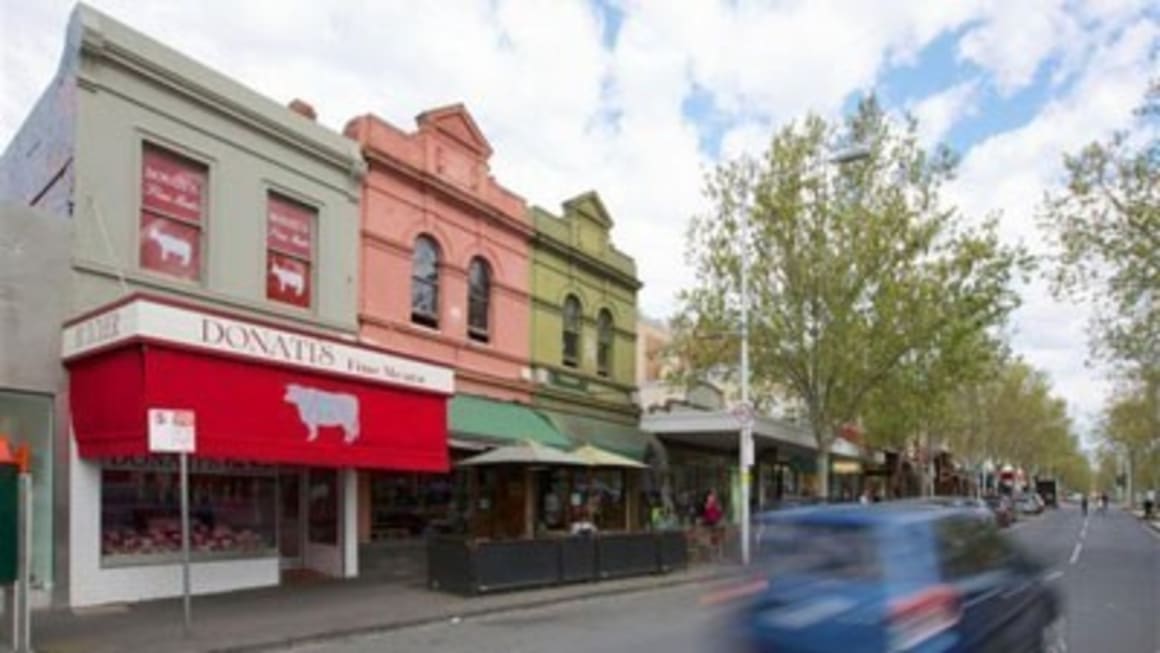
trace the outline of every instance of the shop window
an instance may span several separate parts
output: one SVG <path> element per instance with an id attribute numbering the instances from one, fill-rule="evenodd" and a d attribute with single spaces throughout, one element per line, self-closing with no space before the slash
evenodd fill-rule
<path id="1" fill-rule="evenodd" d="M 563 327 L 562 331 L 563 339 L 563 354 L 562 361 L 565 366 L 576 368 L 579 364 L 581 329 L 581 308 L 579 300 L 573 295 L 568 295 L 565 300 L 563 308 Z"/>
<path id="2" fill-rule="evenodd" d="M 337 471 L 332 469 L 310 469 L 308 476 L 308 542 L 318 544 L 339 545 L 339 524 L 340 494 Z"/>
<path id="3" fill-rule="evenodd" d="M 438 246 L 431 237 L 424 235 L 416 239 L 413 253 L 412 266 L 411 312 L 412 322 L 435 328 L 439 327 L 439 275 L 440 253 Z"/>
<path id="4" fill-rule="evenodd" d="M 597 348 L 597 371 L 600 376 L 607 377 L 611 375 L 613 344 L 613 320 L 610 311 L 603 309 L 600 313 L 598 319 Z"/>
<path id="5" fill-rule="evenodd" d="M 179 561 L 181 551 L 180 484 L 176 457 L 152 457 L 110 460 L 103 463 L 101 478 L 101 547 L 102 563 L 110 566 Z M 275 555 L 276 491 L 275 468 L 250 464 L 191 459 L 190 494 L 191 555 L 198 560 L 221 558 Z"/>
<path id="6" fill-rule="evenodd" d="M 317 211 L 312 208 L 270 192 L 267 198 L 267 249 L 266 278 L 267 298 L 276 301 L 304 308 L 311 307 L 314 264 L 314 235 Z"/>
<path id="7" fill-rule="evenodd" d="M 571 477 L 572 471 L 560 468 L 539 471 L 536 485 L 538 493 L 537 502 L 537 528 L 542 531 L 563 531 L 569 526 L 568 512 L 572 481 Z"/>
<path id="8" fill-rule="evenodd" d="M 564 472 L 571 476 L 570 492 L 566 514 L 571 525 L 582 524 L 590 524 L 600 531 L 625 531 L 628 525 L 626 520 L 627 498 L 625 491 L 625 474 L 623 470 L 602 469 L 590 471 L 579 471 L 571 470 Z"/>
<path id="9" fill-rule="evenodd" d="M 468 308 L 468 334 L 471 339 L 485 343 L 489 341 L 489 324 L 491 277 L 491 269 L 487 262 L 479 257 L 474 257 L 469 265 L 468 280 L 469 285 Z"/>
<path id="10" fill-rule="evenodd" d="M 205 223 L 206 189 L 208 171 L 205 166 L 175 153 L 147 143 L 142 152 L 139 252 L 140 265 L 144 269 L 191 281 L 200 281 Z"/>
<path id="11" fill-rule="evenodd" d="M 372 540 L 415 538 L 434 532 L 460 532 L 465 530 L 463 519 L 468 495 L 467 474 L 462 469 L 450 474 L 431 474 L 400 472 L 375 473 L 371 476 Z"/>
<path id="12" fill-rule="evenodd" d="M 701 523 L 707 495 L 711 491 L 715 492 L 724 515 L 729 515 L 732 509 L 733 465 L 732 459 L 724 456 L 675 448 L 670 448 L 669 453 L 669 464 L 676 518 L 683 526 Z"/>

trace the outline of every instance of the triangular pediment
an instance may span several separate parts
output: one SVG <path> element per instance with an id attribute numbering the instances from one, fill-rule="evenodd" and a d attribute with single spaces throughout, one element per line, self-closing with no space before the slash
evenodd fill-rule
<path id="1" fill-rule="evenodd" d="M 610 215 L 596 191 L 589 191 L 563 202 L 566 213 L 586 216 L 608 230 L 614 225 Z"/>
<path id="2" fill-rule="evenodd" d="M 492 148 L 480 129 L 464 105 L 460 103 L 427 111 L 419 115 L 416 120 L 421 130 L 426 129 L 432 129 L 449 137 L 484 159 L 488 159 L 492 153 Z"/>

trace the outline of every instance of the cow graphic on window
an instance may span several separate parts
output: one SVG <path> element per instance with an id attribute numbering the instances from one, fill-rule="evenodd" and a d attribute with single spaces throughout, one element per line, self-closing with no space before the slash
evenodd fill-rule
<path id="1" fill-rule="evenodd" d="M 318 437 L 319 427 L 340 427 L 344 432 L 344 444 L 351 444 L 360 437 L 359 402 L 357 397 L 349 394 L 329 392 L 296 384 L 287 384 L 284 400 L 296 407 L 300 420 L 308 429 L 307 442 L 314 442 Z"/>

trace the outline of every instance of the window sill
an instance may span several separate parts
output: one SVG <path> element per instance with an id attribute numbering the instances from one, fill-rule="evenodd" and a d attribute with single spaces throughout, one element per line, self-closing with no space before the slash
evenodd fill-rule
<path id="1" fill-rule="evenodd" d="M 439 320 L 427 318 L 420 316 L 412 315 L 409 322 L 410 326 L 426 330 L 437 333 L 441 332 L 438 321 Z"/>
<path id="2" fill-rule="evenodd" d="M 314 310 L 307 312 L 300 308 L 294 308 L 290 305 L 262 298 L 220 292 L 203 282 L 197 283 L 142 269 L 119 269 L 102 262 L 78 258 L 73 261 L 74 269 L 81 272 L 117 281 L 122 273 L 126 281 L 133 286 L 129 291 L 158 291 L 175 294 L 196 302 L 210 301 L 273 320 L 288 319 L 298 321 L 308 317 L 313 326 L 335 332 L 334 336 L 341 337 L 358 332 L 357 320 L 349 323 L 327 317 Z"/>
<path id="3" fill-rule="evenodd" d="M 180 564 L 183 560 L 180 551 L 155 554 L 126 554 L 102 555 L 100 565 L 102 569 L 113 569 Z M 277 549 L 271 548 L 249 551 L 191 552 L 191 564 L 225 561 L 237 561 L 266 559 L 278 557 Z"/>

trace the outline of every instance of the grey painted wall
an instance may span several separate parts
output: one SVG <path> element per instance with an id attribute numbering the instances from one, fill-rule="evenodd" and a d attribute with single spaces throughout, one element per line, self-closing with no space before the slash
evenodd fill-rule
<path id="1" fill-rule="evenodd" d="M 0 431 L 8 431 L 17 441 L 32 445 L 32 470 L 34 481 L 34 585 L 38 590 L 37 605 L 47 604 L 54 577 L 63 578 L 66 557 L 60 544 L 63 505 L 60 497 L 67 496 L 67 475 L 58 455 L 68 435 L 58 418 L 64 407 L 60 328 L 71 302 L 68 283 L 72 225 L 67 218 L 39 209 L 0 203 Z"/>
<path id="2" fill-rule="evenodd" d="M 0 204 L 0 389 L 15 389 L 52 394 L 57 392 L 61 379 L 60 348 L 60 328 L 70 304 L 67 280 L 72 232 L 70 221 L 41 210 L 8 204 Z"/>
<path id="3" fill-rule="evenodd" d="M 77 75 L 73 210 L 76 234 L 73 256 L 74 314 L 102 305 L 134 289 L 163 293 L 237 309 L 267 318 L 353 334 L 357 331 L 358 205 L 363 164 L 356 144 L 102 14 L 81 5 L 72 18 L 80 28 L 80 64 Z M 145 270 L 139 265 L 141 152 L 146 141 L 176 151 L 209 167 L 201 282 L 189 282 Z M 302 309 L 266 299 L 266 205 L 271 190 L 317 208 L 312 308 Z"/>

